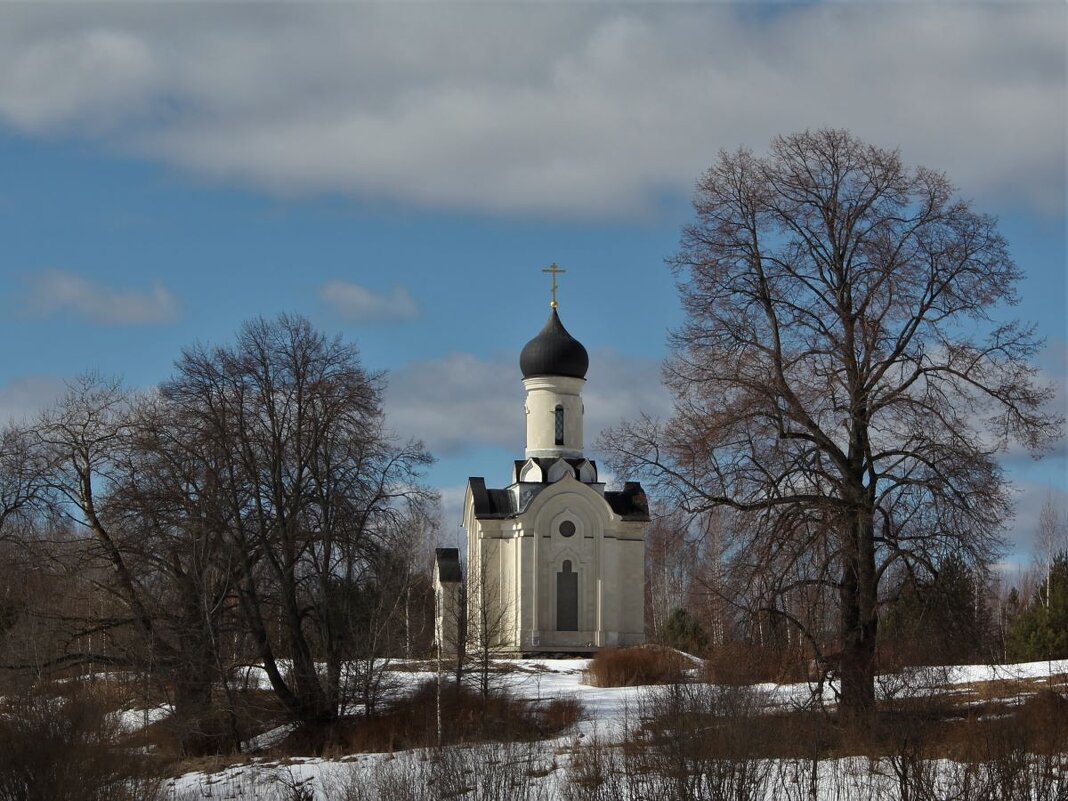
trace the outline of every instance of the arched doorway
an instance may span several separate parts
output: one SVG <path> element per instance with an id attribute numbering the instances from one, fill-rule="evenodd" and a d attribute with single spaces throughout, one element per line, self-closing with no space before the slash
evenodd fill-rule
<path id="1" fill-rule="evenodd" d="M 557 586 L 557 631 L 578 631 L 578 574 L 572 570 L 572 564 L 571 560 L 564 560 L 562 570 L 556 574 Z"/>

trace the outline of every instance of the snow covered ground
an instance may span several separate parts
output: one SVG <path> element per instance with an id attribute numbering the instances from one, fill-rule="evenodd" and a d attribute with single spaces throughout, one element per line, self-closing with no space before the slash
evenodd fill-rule
<path id="1" fill-rule="evenodd" d="M 619 741 L 628 724 L 634 725 L 643 688 L 596 688 L 582 682 L 587 659 L 527 659 L 513 661 L 504 681 L 514 694 L 537 701 L 567 696 L 578 700 L 583 706 L 583 719 L 565 735 L 539 745 L 552 767 L 546 780 L 556 786 L 574 748 L 595 740 L 610 743 Z M 354 776 L 370 776 L 399 760 L 426 760 L 427 754 L 418 751 L 401 754 L 358 754 L 335 759 L 293 758 L 280 762 L 254 758 L 253 762 L 212 773 L 194 772 L 178 777 L 169 784 L 175 801 L 200 801 L 206 799 L 292 799 L 292 788 L 299 785 L 314 789 L 316 799 L 329 797 L 328 792 Z M 927 693 L 995 681 L 1034 682 L 1068 674 L 1068 660 L 1010 665 L 981 665 L 940 668 L 918 668 L 879 679 L 880 693 L 886 697 Z M 815 685 L 803 683 L 756 685 L 771 705 L 792 706 L 810 701 Z M 821 762 L 820 771 L 834 777 L 839 784 L 863 768 L 848 759 Z M 401 688 L 413 688 L 435 675 L 403 665 L 394 675 Z M 267 747 L 290 731 L 281 726 L 254 739 L 249 746 Z M 124 720 L 135 726 L 137 716 L 146 717 L 144 711 L 132 710 L 122 713 Z M 825 701 L 833 702 L 834 687 L 824 688 Z M 167 714 L 162 708 L 148 711 L 153 715 Z"/>

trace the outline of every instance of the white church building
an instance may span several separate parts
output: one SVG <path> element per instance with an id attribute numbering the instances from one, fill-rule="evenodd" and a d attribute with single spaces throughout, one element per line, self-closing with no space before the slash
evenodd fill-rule
<path id="1" fill-rule="evenodd" d="M 467 561 L 461 571 L 458 549 L 438 549 L 435 576 L 438 604 L 438 641 L 445 650 L 454 651 L 463 617 L 457 609 L 466 594 L 467 643 L 484 635 L 501 653 L 588 652 L 603 647 L 644 643 L 644 536 L 649 517 L 646 497 L 639 483 L 627 482 L 621 491 L 607 491 L 599 478 L 596 464 L 584 456 L 582 391 L 589 362 L 587 351 L 562 325 L 554 300 L 546 326 L 522 349 L 520 364 L 525 390 L 526 446 L 524 458 L 514 461 L 508 486 L 489 489 L 483 477 L 471 477 L 467 482 L 462 524 L 467 533 Z"/>

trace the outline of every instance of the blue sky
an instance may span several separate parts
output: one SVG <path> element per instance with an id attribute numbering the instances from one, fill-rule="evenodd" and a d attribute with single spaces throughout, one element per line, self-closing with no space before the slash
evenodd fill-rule
<path id="1" fill-rule="evenodd" d="M 996 214 L 1027 279 L 1015 314 L 1038 323 L 1049 344 L 1041 365 L 1063 390 L 1066 370 L 1065 193 L 1065 6 L 913 4 L 768 6 L 620 5 L 100 5 L 0 6 L 0 270 L 4 287 L 0 335 L 0 417 L 32 414 L 77 372 L 95 368 L 143 388 L 166 377 L 182 345 L 227 339 L 249 317 L 291 310 L 358 342 L 367 365 L 390 372 L 389 413 L 397 428 L 424 438 L 439 459 L 429 478 L 442 490 L 452 517 L 465 476 L 476 474 L 500 484 L 522 443 L 522 391 L 515 359 L 547 315 L 547 279 L 539 270 L 554 260 L 569 271 L 561 279 L 561 312 L 567 327 L 591 349 L 588 435 L 642 409 L 663 414 L 668 401 L 656 382 L 667 330 L 681 320 L 671 275 L 662 262 L 675 249 L 695 179 L 721 148 L 765 149 L 771 136 L 811 126 L 843 126 L 878 145 L 901 148 L 905 160 L 946 170 L 978 209 Z M 1051 459 L 1009 454 L 1005 463 L 1021 489 L 1015 558 L 1022 560 L 1044 492 L 1068 492 L 1063 442 Z"/>

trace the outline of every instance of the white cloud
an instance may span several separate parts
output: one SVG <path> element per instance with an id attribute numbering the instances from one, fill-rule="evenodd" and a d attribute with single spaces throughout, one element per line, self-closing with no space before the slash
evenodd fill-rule
<path id="1" fill-rule="evenodd" d="M 466 495 L 466 483 L 438 488 L 441 500 L 441 510 L 440 527 L 437 533 L 437 547 L 459 547 L 462 558 L 466 551 L 466 532 L 460 527 L 463 517 L 463 505 Z"/>
<path id="2" fill-rule="evenodd" d="M 320 297 L 336 314 L 349 321 L 366 323 L 399 321 L 415 319 L 419 314 L 418 306 L 405 287 L 395 287 L 390 294 L 379 294 L 357 284 L 341 281 L 329 281 L 320 288 Z"/>
<path id="3" fill-rule="evenodd" d="M 517 356 L 510 355 L 485 360 L 466 353 L 454 353 L 441 360 L 408 364 L 390 374 L 386 405 L 390 423 L 400 434 L 421 438 L 433 454 L 451 455 L 473 447 L 499 446 L 521 458 L 525 444 L 524 392 Z M 583 396 L 585 408 L 584 430 L 586 451 L 592 454 L 601 431 L 643 411 L 660 417 L 670 413 L 670 398 L 660 382 L 660 365 L 652 360 L 631 359 L 613 353 L 593 352 Z"/>
<path id="4" fill-rule="evenodd" d="M 0 426 L 9 423 L 18 423 L 27 421 L 52 404 L 63 395 L 67 385 L 59 377 L 47 375 L 30 375 L 14 379 L 0 387 Z"/>
<path id="5" fill-rule="evenodd" d="M 484 360 L 468 353 L 456 353 L 439 360 L 411 363 L 392 372 L 388 378 L 386 408 L 391 426 L 403 435 L 420 438 L 431 452 L 439 455 L 457 453 L 469 447 L 497 446 L 521 453 L 524 435 L 523 392 L 517 359 L 508 358 Z"/>
<path id="6" fill-rule="evenodd" d="M 30 289 L 27 305 L 28 313 L 39 316 L 49 316 L 62 313 L 72 313 L 91 323 L 107 326 L 135 326 L 168 324 L 179 317 L 179 304 L 175 296 L 159 282 L 155 282 L 149 291 L 110 288 L 94 283 L 74 274 L 52 270 L 31 276 L 27 279 Z"/>
<path id="7" fill-rule="evenodd" d="M 154 67 L 147 42 L 123 31 L 88 28 L 32 41 L 10 53 L 0 83 L 0 107 L 15 125 L 25 130 L 60 129 L 67 125 L 108 126 L 108 121 L 134 112 L 150 99 L 156 84 L 153 74 Z"/>
<path id="8" fill-rule="evenodd" d="M 6 6 L 0 10 L 0 119 L 21 131 L 95 136 L 107 146 L 164 160 L 210 176 L 286 193 L 339 192 L 363 198 L 500 213 L 601 216 L 641 214 L 666 192 L 687 193 L 719 148 L 746 144 L 762 151 L 773 134 L 820 126 L 847 127 L 880 146 L 901 146 L 907 161 L 945 169 L 967 194 L 1002 208 L 1020 201 L 1049 212 L 1063 210 L 1065 175 L 1065 7 L 1059 4 L 911 5 L 694 6 L 536 5 L 240 5 L 235 6 L 71 7 Z"/>
<path id="9" fill-rule="evenodd" d="M 1068 506 L 1068 490 L 1063 481 L 1055 483 L 1027 480 L 1015 477 L 1012 484 L 1014 495 L 1015 513 L 1007 528 L 1006 539 L 1009 550 L 1009 562 L 1017 564 L 1024 564 L 1039 557 L 1038 537 L 1042 507 L 1048 498 L 1052 498 L 1060 515 Z"/>

